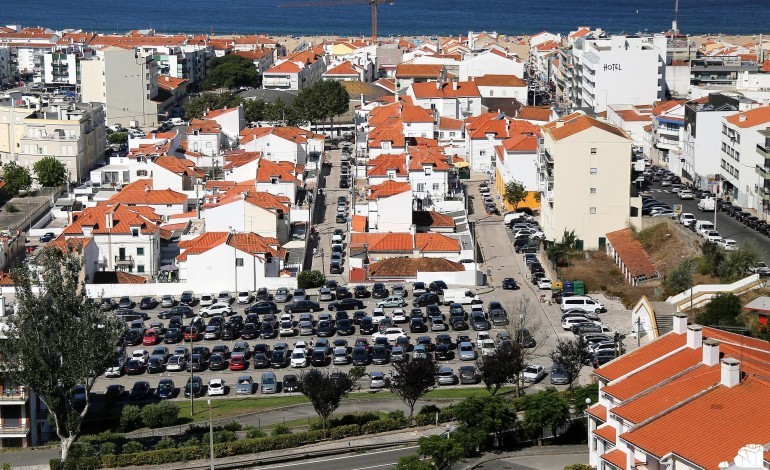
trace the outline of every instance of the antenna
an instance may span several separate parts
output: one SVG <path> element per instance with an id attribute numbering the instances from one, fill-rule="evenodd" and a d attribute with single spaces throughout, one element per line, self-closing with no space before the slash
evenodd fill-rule
<path id="1" fill-rule="evenodd" d="M 679 31 L 678 26 L 678 15 L 679 7 L 678 9 L 679 0 L 675 0 L 675 15 L 674 20 L 672 24 L 672 30 L 676 33 L 680 32 Z"/>

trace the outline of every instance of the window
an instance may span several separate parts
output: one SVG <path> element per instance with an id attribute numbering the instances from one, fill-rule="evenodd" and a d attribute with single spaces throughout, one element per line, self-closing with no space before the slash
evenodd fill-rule
<path id="1" fill-rule="evenodd" d="M 424 173 L 426 176 L 430 176 L 432 173 L 432 168 L 428 166 L 425 166 L 424 169 Z"/>
<path id="2" fill-rule="evenodd" d="M 598 173 L 597 168 L 590 168 L 590 174 L 592 175 L 596 175 Z"/>
<path id="3" fill-rule="evenodd" d="M 434 191 L 438 191 L 440 189 L 440 185 L 437 183 L 433 183 L 433 189 Z"/>
<path id="4" fill-rule="evenodd" d="M 147 170 L 137 170 L 137 176 L 147 176 Z"/>
<path id="5" fill-rule="evenodd" d="M 139 230 L 137 229 L 132 229 L 132 236 L 134 237 L 138 237 L 139 235 Z"/>
<path id="6" fill-rule="evenodd" d="M 591 155 L 596 155 L 597 153 L 597 148 L 591 148 L 590 153 L 591 151 Z"/>
<path id="7" fill-rule="evenodd" d="M 140 248 L 142 247 L 138 248 L 137 249 L 137 255 L 139 256 L 143 256 L 144 254 L 144 248 Z"/>
<path id="8" fill-rule="evenodd" d="M 424 192 L 425 190 L 425 183 L 417 183 L 416 188 L 417 192 Z"/>
<path id="9" fill-rule="evenodd" d="M 138 265 L 137 268 L 137 272 L 140 273 L 144 273 L 145 271 L 145 266 L 143 265 Z"/>
<path id="10" fill-rule="evenodd" d="M 596 194 L 597 192 L 597 188 L 593 187 L 591 188 L 590 189 L 590 194 Z"/>
<path id="11" fill-rule="evenodd" d="M 449 136 L 452 137 L 456 136 L 455 135 L 455 133 L 456 132 L 453 131 L 449 132 Z"/>
<path id="12" fill-rule="evenodd" d="M 244 266 L 244 262 L 243 258 L 236 258 L 235 262 L 236 266 L 236 267 L 240 267 Z"/>
<path id="13" fill-rule="evenodd" d="M 486 155 L 486 151 L 485 150 L 481 150 L 479 153 L 480 156 L 484 156 Z"/>
<path id="14" fill-rule="evenodd" d="M 589 211 L 591 215 L 592 214 L 596 214 L 596 207 L 590 207 Z"/>

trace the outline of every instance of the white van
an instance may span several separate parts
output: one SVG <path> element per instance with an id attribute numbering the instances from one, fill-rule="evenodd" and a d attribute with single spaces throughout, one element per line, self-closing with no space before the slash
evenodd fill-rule
<path id="1" fill-rule="evenodd" d="M 444 293 L 442 299 L 442 303 L 445 305 L 449 305 L 452 303 L 458 303 L 463 305 L 476 304 L 480 304 L 484 302 L 476 294 L 469 290 L 465 289 L 444 289 Z"/>
<path id="2" fill-rule="evenodd" d="M 509 212 L 504 215 L 504 224 L 509 225 L 512 221 L 521 219 L 524 220 L 531 220 L 532 218 L 530 215 L 523 212 Z"/>
<path id="3" fill-rule="evenodd" d="M 714 224 L 709 221 L 699 220 L 695 222 L 695 229 L 696 233 L 700 235 L 701 237 L 705 237 L 705 234 L 709 231 L 715 230 Z"/>
<path id="4" fill-rule="evenodd" d="M 599 313 L 605 310 L 605 308 L 602 304 L 587 296 L 573 296 L 562 298 L 561 308 L 562 312 L 572 309 L 581 310 L 585 312 L 592 312 Z"/>
<path id="5" fill-rule="evenodd" d="M 181 118 L 177 117 L 174 117 L 169 120 L 174 126 L 184 126 L 188 123 Z"/>

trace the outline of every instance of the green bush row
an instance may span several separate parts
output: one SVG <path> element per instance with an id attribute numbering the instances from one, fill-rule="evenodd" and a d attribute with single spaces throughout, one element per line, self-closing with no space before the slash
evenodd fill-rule
<path id="1" fill-rule="evenodd" d="M 204 457 L 203 448 L 196 445 L 196 447 L 188 447 L 140 452 L 128 454 L 112 455 L 102 455 L 102 465 L 107 468 L 137 465 L 157 465 L 185 461 L 197 460 Z"/>
<path id="2" fill-rule="evenodd" d="M 436 423 L 436 417 L 435 413 L 422 413 L 415 416 L 415 421 L 417 425 L 422 426 L 431 425 Z M 439 419 L 439 423 L 442 423 L 452 421 L 454 417 L 453 407 L 447 407 L 441 409 L 438 414 Z"/>
<path id="3" fill-rule="evenodd" d="M 403 420 L 399 419 L 391 419 L 387 418 L 368 422 L 361 427 L 362 431 L 367 434 L 374 434 L 399 429 L 404 427 L 408 424 L 406 419 Z"/>

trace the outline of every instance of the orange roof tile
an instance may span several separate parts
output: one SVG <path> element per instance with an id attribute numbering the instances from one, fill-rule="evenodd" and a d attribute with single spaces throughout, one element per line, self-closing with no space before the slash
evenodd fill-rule
<path id="1" fill-rule="evenodd" d="M 559 120 L 550 123 L 542 126 L 543 131 L 549 133 L 554 140 L 560 140 L 571 136 L 591 128 L 597 128 L 625 139 L 629 138 L 623 130 L 612 125 L 605 123 L 584 115 L 567 120 L 562 119 L 563 124 L 558 127 Z"/>
<path id="2" fill-rule="evenodd" d="M 322 137 L 307 131 L 294 127 L 287 127 L 266 127 L 246 128 L 240 132 L 240 143 L 244 144 L 268 135 L 274 135 L 283 139 L 296 143 L 306 143 L 309 138 L 320 138 Z"/>
<path id="3" fill-rule="evenodd" d="M 720 462 L 732 460 L 740 448 L 749 443 L 766 443 L 768 434 L 767 425 L 770 420 L 770 408 L 766 405 L 770 399 L 770 383 L 756 376 L 749 376 L 738 385 L 731 388 L 721 385 L 697 397 L 687 403 L 620 436 L 624 440 L 658 458 L 673 453 L 703 468 L 717 468 Z M 697 423 L 699 430 L 718 429 L 718 432 L 694 432 L 693 423 Z"/>
<path id="4" fill-rule="evenodd" d="M 384 88 L 392 93 L 396 92 L 396 85 L 394 80 L 393 79 L 381 78 L 374 82 L 373 84 L 381 87 Z"/>
<path id="5" fill-rule="evenodd" d="M 614 445 L 616 444 L 616 440 L 617 432 L 616 428 L 609 424 L 605 424 L 595 429 L 594 433 L 596 436 Z"/>
<path id="6" fill-rule="evenodd" d="M 151 208 L 138 206 L 130 207 L 119 203 L 115 205 L 106 204 L 84 209 L 84 211 L 73 214 L 73 223 L 63 230 L 63 235 L 83 235 L 83 226 L 93 227 L 93 234 L 132 234 L 132 227 L 138 227 L 142 234 L 151 234 L 157 232 L 158 228 L 156 224 L 160 219 Z M 106 226 L 108 213 L 112 213 L 113 226 L 110 230 Z"/>
<path id="7" fill-rule="evenodd" d="M 586 27 L 580 27 L 578 30 L 570 35 L 571 38 L 578 38 L 586 35 L 590 33 L 590 28 Z"/>
<path id="8" fill-rule="evenodd" d="M 406 143 L 405 137 L 401 126 L 395 127 L 387 126 L 378 126 L 370 131 L 367 137 L 367 146 L 370 148 L 382 148 L 384 142 L 390 142 L 392 147 L 397 149 L 404 148 Z"/>
<path id="9" fill-rule="evenodd" d="M 614 360 L 595 370 L 595 374 L 607 380 L 611 381 L 616 379 L 650 363 L 651 362 L 684 346 L 686 342 L 686 334 L 679 335 L 672 332 L 666 334 L 642 348 L 637 349 Z"/>
<path id="10" fill-rule="evenodd" d="M 129 273 L 122 271 L 116 271 L 116 275 L 118 284 L 143 284 L 147 282 L 147 279 L 139 275 Z"/>
<path id="11" fill-rule="evenodd" d="M 713 328 L 709 327 L 704 327 L 702 331 L 704 337 L 717 340 L 721 343 L 727 343 L 749 349 L 766 352 L 770 352 L 770 343 L 761 339 L 754 338 Z"/>
<path id="12" fill-rule="evenodd" d="M 535 47 L 539 51 L 550 51 L 558 48 L 562 45 L 559 43 L 551 40 L 540 44 Z"/>
<path id="13" fill-rule="evenodd" d="M 406 192 L 411 190 L 410 184 L 406 182 L 398 182 L 389 180 L 377 185 L 370 187 L 370 193 L 368 197 L 369 200 L 375 200 L 388 197 Z"/>
<path id="14" fill-rule="evenodd" d="M 434 211 L 414 211 L 412 215 L 412 221 L 417 227 L 423 226 L 439 228 L 452 228 L 456 226 L 454 218 Z"/>
<path id="15" fill-rule="evenodd" d="M 370 264 L 368 274 L 370 278 L 395 279 L 412 278 L 416 277 L 418 272 L 461 272 L 465 270 L 464 266 L 460 263 L 453 262 L 443 258 L 434 258 L 430 257 L 416 258 L 400 258 L 389 258 Z"/>
<path id="16" fill-rule="evenodd" d="M 188 256 L 189 255 L 202 253 L 210 249 L 226 242 L 230 234 L 226 232 L 207 232 L 193 239 L 180 241 L 178 245 L 182 252 L 175 258 L 179 261 L 186 261 Z"/>
<path id="17" fill-rule="evenodd" d="M 233 153 L 225 156 L 225 163 L 222 169 L 228 170 L 242 166 L 260 159 L 263 153 L 260 152 L 241 152 L 237 153 Z"/>
<path id="18" fill-rule="evenodd" d="M 720 366 L 709 367 L 702 364 L 661 384 L 657 387 L 653 387 L 646 393 L 621 404 L 613 408 L 611 413 L 620 416 L 627 422 L 637 424 L 668 409 L 676 406 L 719 382 L 721 377 Z"/>
<path id="19" fill-rule="evenodd" d="M 507 152 L 520 152 L 531 153 L 536 151 L 538 146 L 538 138 L 533 135 L 522 134 L 503 140 L 502 145 Z"/>
<path id="20" fill-rule="evenodd" d="M 438 84 L 435 82 L 430 82 L 416 83 L 412 84 L 412 90 L 416 99 L 422 99 L 439 98 L 444 99 L 466 97 L 482 97 L 476 83 L 471 81 L 465 82 L 446 82 Z"/>
<path id="21" fill-rule="evenodd" d="M 601 455 L 601 459 L 621 470 L 625 470 L 627 466 L 627 454 L 622 450 L 617 448 L 605 454 Z"/>
<path id="22" fill-rule="evenodd" d="M 232 53 L 235 55 L 240 56 L 252 61 L 257 61 L 263 58 L 268 55 L 268 52 L 263 49 L 257 49 L 255 50 L 239 50 Z"/>
<path id="23" fill-rule="evenodd" d="M 396 78 L 439 78 L 444 67 L 439 64 L 417 64 L 399 63 L 396 69 Z"/>
<path id="24" fill-rule="evenodd" d="M 652 116 L 645 114 L 640 114 L 632 109 L 627 109 L 625 110 L 621 110 L 616 112 L 623 120 L 628 122 L 637 121 L 652 121 Z"/>
<path id="25" fill-rule="evenodd" d="M 323 75 L 328 76 L 334 75 L 353 76 L 359 77 L 360 75 L 358 71 L 354 67 L 352 63 L 348 61 L 344 61 L 337 65 L 326 71 Z"/>
<path id="26" fill-rule="evenodd" d="M 254 256 L 261 257 L 267 255 L 281 259 L 285 258 L 286 253 L 284 249 L 280 248 L 280 243 L 277 239 L 270 237 L 264 237 L 254 233 L 237 233 L 228 237 L 227 244 L 242 252 L 250 254 Z"/>
<path id="27" fill-rule="evenodd" d="M 196 133 L 203 134 L 217 134 L 221 132 L 221 127 L 216 121 L 208 120 L 194 119 L 190 121 L 186 131 L 188 135 Z"/>
<path id="28" fill-rule="evenodd" d="M 297 176 L 297 166 L 288 161 L 274 162 L 271 161 L 264 159 L 260 159 L 256 177 L 257 183 L 271 182 L 273 178 L 277 177 L 279 181 L 299 183 Z"/>
<path id="29" fill-rule="evenodd" d="M 61 236 L 47 243 L 47 247 L 51 247 L 56 248 L 62 251 L 73 251 L 82 250 L 86 246 L 93 241 L 93 238 L 78 237 L 74 237 L 66 238 Z"/>
<path id="30" fill-rule="evenodd" d="M 167 91 L 173 91 L 181 85 L 189 81 L 186 79 L 173 77 L 166 75 L 160 75 L 158 78 L 158 87 Z"/>
<path id="31" fill-rule="evenodd" d="M 362 215 L 353 215 L 351 218 L 351 228 L 352 232 L 365 232 L 367 224 L 367 217 Z"/>
<path id="32" fill-rule="evenodd" d="M 440 117 L 438 128 L 441 130 L 461 130 L 463 126 L 463 120 L 453 119 L 444 117 Z"/>
<path id="33" fill-rule="evenodd" d="M 289 61 L 286 61 L 278 65 L 272 67 L 265 71 L 264 74 L 281 73 L 299 73 L 301 70 L 300 66 L 293 62 Z"/>
<path id="34" fill-rule="evenodd" d="M 551 108 L 547 106 L 522 106 L 517 113 L 516 117 L 519 119 L 536 121 L 547 122 L 551 119 L 552 113 L 553 113 Z"/>
<path id="35" fill-rule="evenodd" d="M 163 155 L 156 158 L 153 162 L 171 172 L 179 175 L 203 177 L 207 173 L 203 170 L 196 168 L 194 163 L 186 159 L 169 156 L 163 156 Z"/>
<path id="36" fill-rule="evenodd" d="M 204 119 L 213 119 L 220 116 L 240 109 L 240 106 L 235 106 L 237 107 L 219 109 L 209 110 L 204 114 Z"/>
<path id="37" fill-rule="evenodd" d="M 608 394 L 622 401 L 626 400 L 653 387 L 658 384 L 699 364 L 704 357 L 701 349 L 685 348 L 622 379 L 611 383 L 602 389 L 602 394 Z"/>
<path id="38" fill-rule="evenodd" d="M 659 102 L 652 108 L 652 113 L 657 116 L 661 115 L 667 112 L 676 107 L 684 104 L 686 100 L 671 100 L 667 101 Z"/>
<path id="39" fill-rule="evenodd" d="M 514 75 L 492 74 L 488 74 L 474 79 L 475 83 L 479 86 L 510 87 L 527 87 L 526 82 L 520 78 Z"/>
<path id="40" fill-rule="evenodd" d="M 153 179 L 142 179 L 130 184 L 125 187 L 118 193 L 109 199 L 109 203 L 122 203 L 130 205 L 170 205 L 185 204 L 187 201 L 187 196 L 182 193 L 176 192 L 168 188 L 161 190 L 153 190 Z"/>
<path id="41" fill-rule="evenodd" d="M 586 409 L 586 413 L 604 422 L 607 422 L 607 409 L 604 405 L 596 404 Z"/>
<path id="42" fill-rule="evenodd" d="M 401 115 L 403 122 L 408 123 L 433 123 L 434 119 L 432 114 L 424 108 L 417 106 L 404 105 L 401 111 Z"/>
<path id="43" fill-rule="evenodd" d="M 413 236 L 409 232 L 399 233 L 355 233 L 351 234 L 351 246 L 361 247 L 366 243 L 370 252 L 412 252 L 416 250 L 423 252 L 460 252 L 460 246 L 457 240 L 441 234 L 433 233 L 418 233 Z"/>
<path id="44" fill-rule="evenodd" d="M 629 272 L 631 276 L 635 277 L 640 276 L 645 276 L 649 278 L 657 276 L 658 272 L 648 254 L 644 248 L 634 235 L 633 231 L 629 227 L 628 228 L 608 233 L 606 235 L 607 240 L 612 246 Z"/>
<path id="45" fill-rule="evenodd" d="M 751 110 L 742 112 L 725 118 L 727 122 L 740 128 L 749 128 L 770 123 L 770 106 L 763 107 Z"/>

